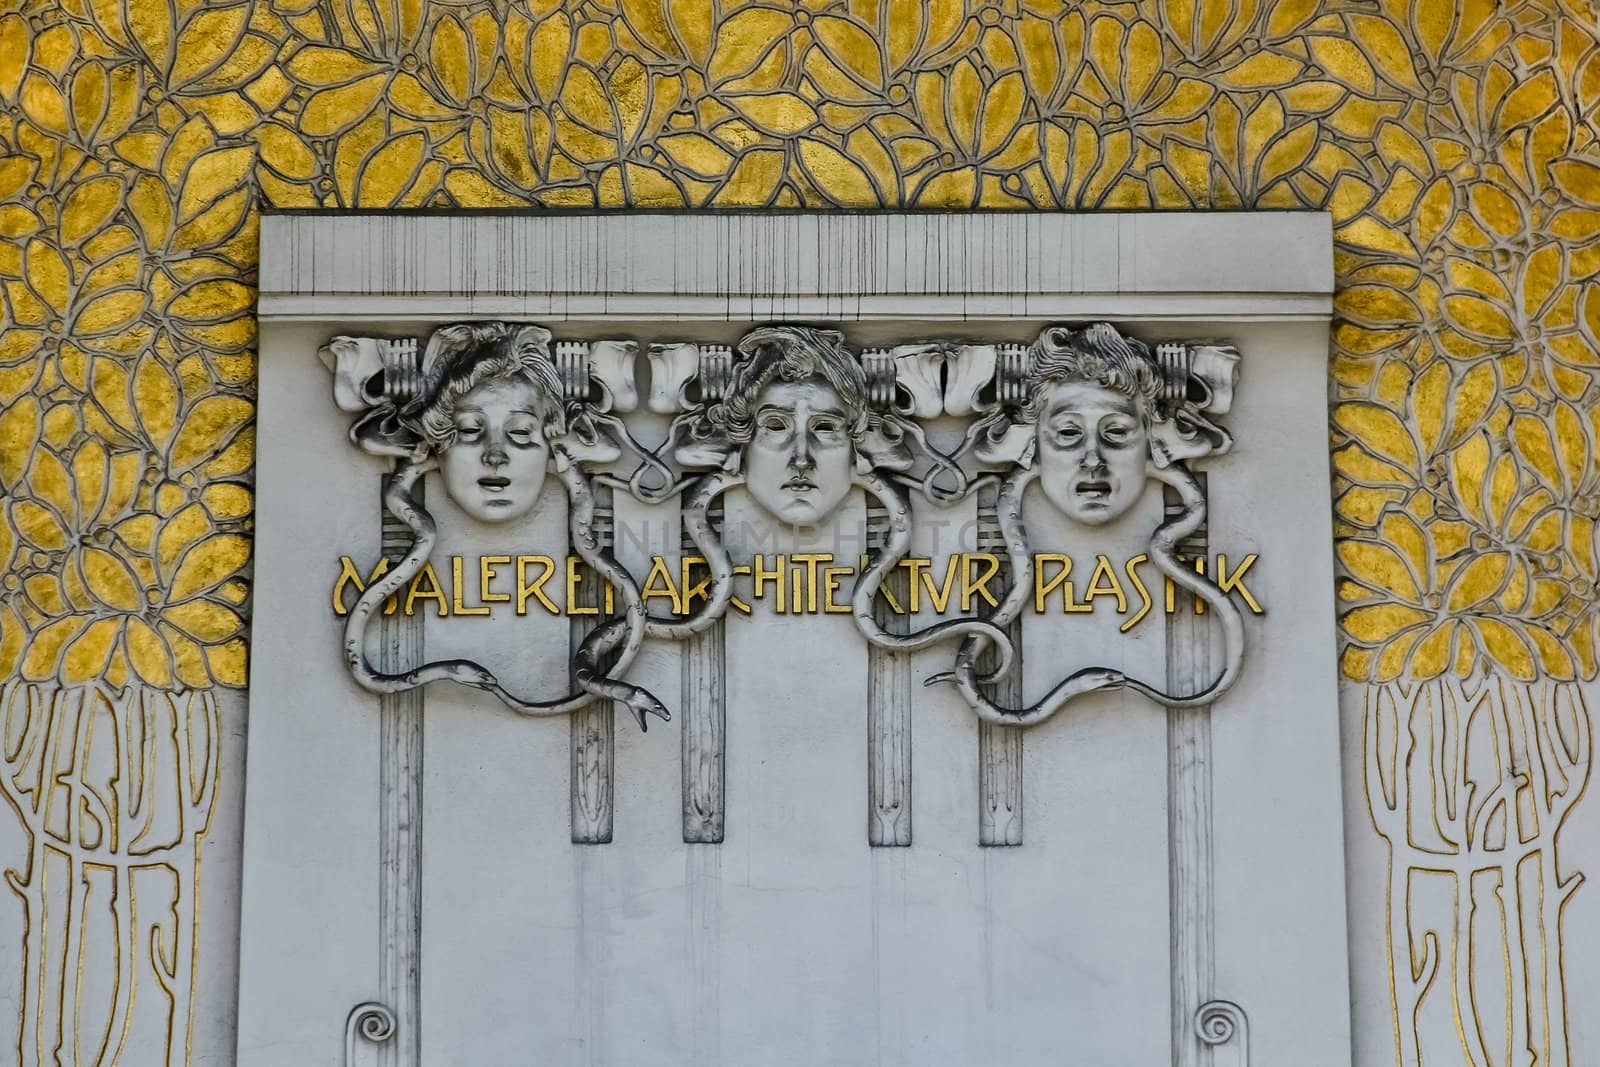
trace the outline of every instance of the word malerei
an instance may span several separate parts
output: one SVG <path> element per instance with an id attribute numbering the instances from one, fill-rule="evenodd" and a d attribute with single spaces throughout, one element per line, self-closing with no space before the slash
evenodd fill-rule
<path id="1" fill-rule="evenodd" d="M 563 562 L 549 555 L 482 555 L 474 562 L 464 556 L 450 556 L 446 580 L 426 563 L 403 590 L 386 600 L 382 613 L 411 615 L 430 606 L 438 617 L 489 616 L 502 604 L 521 617 L 532 608 L 553 615 L 600 615 L 615 611 L 613 588 L 606 584 L 603 607 L 580 604 L 579 591 L 598 579 L 581 558 L 569 555 Z M 1156 572 L 1145 553 L 1126 559 L 1119 566 L 1102 553 L 1086 571 L 1074 557 L 1060 553 L 1036 553 L 1031 557 L 1034 612 L 1090 613 L 1102 601 L 1114 603 L 1117 614 L 1132 616 L 1120 627 L 1124 633 L 1146 617 L 1155 605 L 1152 587 L 1162 596 L 1164 612 L 1175 613 L 1179 599 L 1174 581 Z M 866 558 L 841 566 L 831 553 L 756 555 L 749 564 L 734 565 L 733 571 L 747 597 L 735 594 L 730 601 L 735 610 L 751 615 L 757 603 L 776 614 L 850 614 L 849 581 L 866 566 Z M 905 579 L 898 591 L 886 582 L 877 594 L 893 613 L 946 613 L 953 606 L 966 615 L 981 601 L 997 609 L 1010 582 L 1001 557 L 986 552 L 949 555 L 942 568 L 929 558 L 906 557 L 897 564 Z M 711 596 L 712 577 L 703 558 L 685 555 L 678 560 L 655 555 L 639 595 L 653 613 L 683 617 Z M 1237 596 L 1254 615 L 1265 611 L 1243 580 L 1259 556 L 1251 552 L 1231 566 L 1227 554 L 1193 560 L 1195 573 L 1210 576 L 1223 593 Z M 344 617 L 354 599 L 390 569 L 384 558 L 365 577 L 350 556 L 343 556 L 330 596 L 334 613 Z M 1205 612 L 1205 602 L 1185 596 L 1199 615 Z"/>

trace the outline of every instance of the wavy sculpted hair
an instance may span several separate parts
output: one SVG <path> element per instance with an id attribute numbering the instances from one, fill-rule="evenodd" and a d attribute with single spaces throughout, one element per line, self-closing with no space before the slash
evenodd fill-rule
<path id="1" fill-rule="evenodd" d="M 1162 375 L 1147 345 L 1136 339 L 1124 336 L 1108 323 L 1093 323 L 1081 329 L 1053 328 L 1044 331 L 1035 347 L 1033 364 L 1028 379 L 1028 400 L 1023 410 L 1025 421 L 1036 423 L 1042 413 L 1045 391 L 1051 385 L 1069 382 L 1090 382 L 1113 390 L 1136 401 L 1146 424 L 1153 420 L 1164 421 L 1168 414 L 1158 402 L 1164 385 Z"/>
<path id="2" fill-rule="evenodd" d="M 826 381 L 844 402 L 851 440 L 859 443 L 869 429 L 866 377 L 859 362 L 844 346 L 838 332 L 807 327 L 762 327 L 745 336 L 737 346 L 748 358 L 735 365 L 722 401 L 708 410 L 708 417 L 733 444 L 748 444 L 754 435 L 756 404 L 761 393 L 772 381 L 798 382 L 819 378 Z"/>
<path id="3" fill-rule="evenodd" d="M 439 452 L 453 445 L 456 433 L 453 417 L 457 402 L 479 385 L 496 380 L 525 380 L 535 388 L 541 428 L 547 441 L 566 433 L 567 423 L 561 381 L 549 352 L 548 335 L 504 323 L 468 323 L 442 327 L 431 336 L 423 366 L 438 367 L 439 379 L 414 420 L 417 429 Z"/>

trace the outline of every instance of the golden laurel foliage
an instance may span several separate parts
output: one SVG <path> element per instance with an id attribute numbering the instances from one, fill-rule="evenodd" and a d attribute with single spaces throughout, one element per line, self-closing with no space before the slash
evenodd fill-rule
<path id="1" fill-rule="evenodd" d="M 1600 28 L 1596 10 L 1583 0 L 486 0 L 0 0 L 0 561 L 0 674 L 173 686 L 242 685 L 248 598 L 254 242 L 260 208 L 521 207 L 1044 209 L 1325 208 L 1335 217 L 1339 285 L 1332 378 L 1336 517 L 1348 678 L 1432 677 L 1490 661 L 1518 678 L 1594 676 L 1600 498 Z"/>

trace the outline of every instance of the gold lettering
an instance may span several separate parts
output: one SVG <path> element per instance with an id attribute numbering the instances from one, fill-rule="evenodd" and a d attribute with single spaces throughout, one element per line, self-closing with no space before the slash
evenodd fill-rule
<path id="1" fill-rule="evenodd" d="M 712 575 L 706 565 L 707 561 L 703 557 L 695 556 L 683 556 L 680 561 L 681 587 L 681 600 L 684 614 L 690 612 L 696 599 L 709 601 L 711 595 L 709 589 L 712 582 Z M 703 576 L 691 586 L 692 572 L 696 570 L 703 570 Z"/>
<path id="2" fill-rule="evenodd" d="M 515 612 L 519 616 L 525 615 L 527 601 L 530 596 L 535 597 L 546 611 L 552 615 L 561 613 L 558 607 L 543 590 L 544 585 L 553 575 L 557 568 L 552 557 L 541 555 L 519 555 L 516 559 L 516 579 L 517 587 Z M 536 563 L 542 565 L 543 571 L 533 583 L 527 583 L 526 575 L 528 566 Z"/>
<path id="3" fill-rule="evenodd" d="M 974 594 L 981 594 L 991 607 L 998 608 L 999 602 L 988 589 L 988 582 L 998 574 L 1000 567 L 999 558 L 992 554 L 982 553 L 978 554 L 963 554 L 963 577 L 960 610 L 964 613 L 970 613 Z M 981 578 L 973 579 L 973 564 L 982 562 L 988 566 Z"/>
<path id="4" fill-rule="evenodd" d="M 1035 554 L 1035 593 L 1036 611 L 1042 614 L 1046 597 L 1058 587 L 1062 589 L 1063 604 L 1062 613 L 1087 613 L 1092 611 L 1092 605 L 1076 603 L 1074 588 L 1068 579 L 1073 566 L 1073 560 L 1069 555 L 1054 553 Z M 1059 564 L 1062 569 L 1044 585 L 1041 563 L 1052 562 Z"/>
<path id="5" fill-rule="evenodd" d="M 1134 568 L 1139 564 L 1148 562 L 1148 556 L 1143 553 L 1128 560 L 1125 565 L 1125 571 L 1138 593 L 1142 602 L 1138 611 L 1119 628 L 1119 632 L 1125 633 L 1147 615 L 1152 606 L 1153 602 L 1148 590 Z"/>
<path id="6" fill-rule="evenodd" d="M 458 616 L 485 616 L 490 614 L 490 610 L 487 606 L 473 607 L 465 606 L 463 602 L 463 558 L 459 556 L 451 556 L 452 570 L 452 583 L 453 613 Z"/>
<path id="7" fill-rule="evenodd" d="M 834 595 L 840 587 L 840 576 L 851 574 L 853 569 L 849 567 L 829 567 L 823 569 L 822 574 L 825 589 L 824 606 L 824 613 L 837 613 L 848 614 L 852 612 L 852 607 L 848 605 L 839 605 L 834 602 Z"/>
<path id="8" fill-rule="evenodd" d="M 920 609 L 919 598 L 920 574 L 930 565 L 928 559 L 908 558 L 901 561 L 900 566 L 906 568 L 909 573 L 909 600 L 908 609 L 911 614 L 916 614 Z"/>
<path id="9" fill-rule="evenodd" d="M 889 606 L 890 610 L 897 614 L 905 614 L 904 609 L 889 590 L 886 581 L 878 583 L 878 593 Z M 860 572 L 865 573 L 868 567 L 868 555 L 861 555 L 859 565 Z"/>
<path id="10" fill-rule="evenodd" d="M 682 615 L 685 610 L 679 597 L 678 591 L 674 584 L 672 575 L 663 558 L 659 556 L 655 556 L 650 570 L 641 590 L 641 600 L 648 611 L 648 601 L 653 598 L 667 598 L 673 615 Z M 658 578 L 664 585 L 664 589 L 656 585 Z"/>
<path id="11" fill-rule="evenodd" d="M 804 553 L 791 556 L 792 563 L 802 563 L 806 565 L 805 578 L 805 601 L 807 613 L 814 614 L 818 612 L 818 595 L 817 584 L 818 564 L 823 563 L 831 563 L 833 559 L 832 554 Z"/>
<path id="12" fill-rule="evenodd" d="M 351 558 L 347 556 L 340 556 L 341 571 L 332 589 L 332 603 L 334 614 L 340 617 L 347 615 L 348 610 L 344 605 L 344 594 L 347 586 L 353 584 L 358 598 L 370 584 L 388 572 L 391 563 L 386 557 L 380 559 L 364 583 Z M 391 615 L 397 608 L 397 596 L 391 596 L 385 602 L 382 614 Z"/>
<path id="13" fill-rule="evenodd" d="M 1241 561 L 1237 570 L 1230 577 L 1227 572 L 1227 555 L 1218 553 L 1216 570 L 1218 587 L 1225 594 L 1235 591 L 1245 600 L 1253 614 L 1263 614 L 1264 610 L 1244 584 L 1242 580 L 1245 573 L 1258 559 L 1257 553 L 1250 553 Z"/>
<path id="14" fill-rule="evenodd" d="M 1057 553 L 1039 553 L 1034 556 L 1035 613 L 1044 613 L 1046 597 L 1065 582 L 1070 573 L 1072 562 L 1070 556 Z M 1047 581 L 1044 574 L 1044 563 L 1054 563 L 1062 568 L 1054 578 Z"/>
<path id="15" fill-rule="evenodd" d="M 434 599 L 437 603 L 437 613 L 439 617 L 446 617 L 449 613 L 449 603 L 440 586 L 438 578 L 430 562 L 424 562 L 423 567 L 411 582 L 406 601 L 404 611 L 407 616 L 413 615 L 415 602 L 419 599 Z M 426 580 L 429 587 L 424 590 L 421 583 Z"/>
<path id="16" fill-rule="evenodd" d="M 1194 562 L 1194 568 L 1197 574 L 1204 576 L 1206 573 L 1206 561 L 1204 555 L 1196 558 Z M 1205 604 L 1204 599 L 1198 596 L 1194 596 L 1194 614 L 1202 616 L 1205 612 Z"/>
<path id="17" fill-rule="evenodd" d="M 747 615 L 753 614 L 751 606 L 737 597 L 730 595 L 730 602 L 733 607 Z M 742 576 L 750 576 L 751 568 L 745 565 L 737 565 L 732 568 L 732 573 L 735 577 Z"/>
<path id="18" fill-rule="evenodd" d="M 498 602 L 510 602 L 512 598 L 510 593 L 492 593 L 489 585 L 495 578 L 494 567 L 511 563 L 511 557 L 502 555 L 480 557 L 480 601 L 486 604 Z"/>
<path id="19" fill-rule="evenodd" d="M 1117 610 L 1119 614 L 1127 614 L 1127 599 L 1110 559 L 1102 554 L 1097 556 L 1097 563 L 1085 593 L 1085 604 L 1092 608 L 1092 600 L 1098 596 L 1113 595 L 1117 602 Z M 1108 585 L 1101 585 L 1102 575 L 1109 581 Z"/>
<path id="20" fill-rule="evenodd" d="M 754 599 L 764 599 L 763 583 L 771 583 L 776 588 L 776 612 L 782 614 L 785 610 L 785 586 L 784 579 L 785 560 L 783 555 L 776 556 L 776 566 L 770 572 L 763 567 L 763 555 L 757 554 L 754 558 Z"/>
<path id="21" fill-rule="evenodd" d="M 582 606 L 577 603 L 578 586 L 585 577 L 594 580 L 592 576 L 585 576 L 580 569 L 581 561 L 577 556 L 567 556 L 566 589 L 566 611 L 569 616 L 580 615 L 599 615 L 599 608 Z"/>
<path id="22" fill-rule="evenodd" d="M 942 585 L 936 589 L 933 583 L 931 568 L 922 571 L 921 576 L 927 588 L 935 612 L 942 614 L 946 612 L 955 583 L 960 561 L 957 556 L 953 555 L 949 558 Z"/>

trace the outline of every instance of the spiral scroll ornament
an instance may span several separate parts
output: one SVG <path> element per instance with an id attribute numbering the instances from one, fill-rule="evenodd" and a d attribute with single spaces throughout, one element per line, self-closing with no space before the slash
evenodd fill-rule
<path id="1" fill-rule="evenodd" d="M 351 1067 L 355 1062 L 357 1037 L 373 1044 L 383 1044 L 394 1036 L 397 1024 L 395 1015 L 391 1009 L 379 1002 L 364 1002 L 355 1006 L 347 1017 L 345 1047 L 345 1067 Z"/>
<path id="2" fill-rule="evenodd" d="M 1225 1000 L 1213 1000 L 1202 1004 L 1196 1012 L 1194 1019 L 1195 1034 L 1202 1043 L 1210 1047 L 1231 1046 L 1236 1049 L 1236 1063 L 1241 1067 L 1249 1067 L 1248 1017 L 1239 1005 Z"/>

